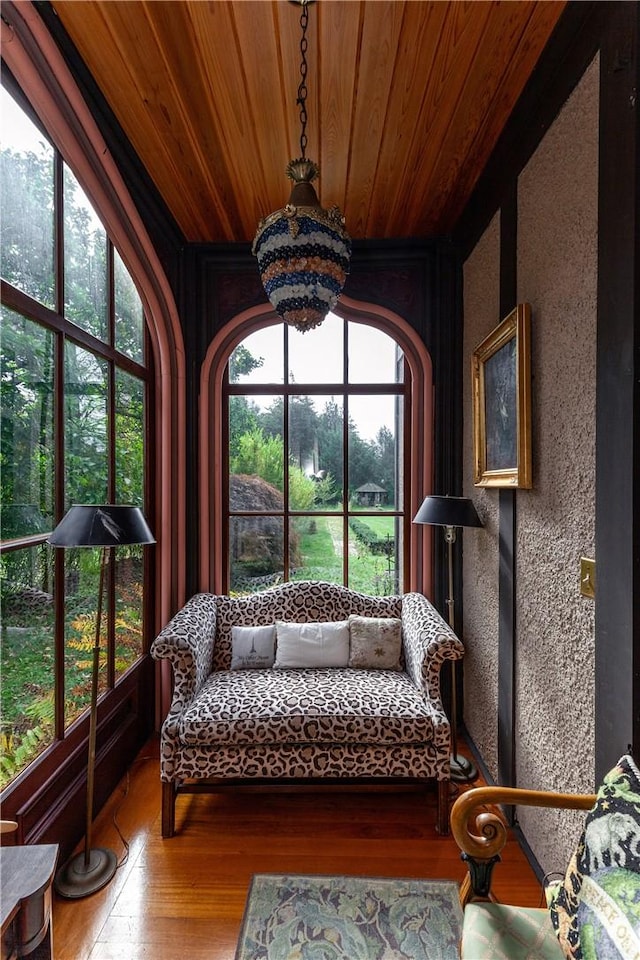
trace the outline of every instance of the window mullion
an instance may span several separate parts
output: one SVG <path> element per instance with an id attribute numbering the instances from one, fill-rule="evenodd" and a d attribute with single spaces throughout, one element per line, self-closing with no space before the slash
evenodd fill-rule
<path id="1" fill-rule="evenodd" d="M 116 503 L 116 434 L 115 395 L 116 389 L 114 364 L 110 361 L 108 365 L 107 388 L 107 426 L 108 448 L 108 502 Z M 107 688 L 112 689 L 115 685 L 115 586 L 116 548 L 111 548 L 111 554 L 106 585 L 107 606 Z M 112 286 L 109 299 L 111 304 L 110 313 L 113 317 L 113 291 Z M 113 326 L 110 322 L 111 331 L 113 332 Z M 111 270 L 111 280 L 113 275 Z"/>
<path id="2" fill-rule="evenodd" d="M 289 443 L 290 439 L 289 422 L 290 395 L 288 384 L 284 390 L 283 403 L 283 432 L 284 436 L 283 449 L 283 456 L 284 460 L 283 467 L 283 567 L 285 580 L 290 580 L 289 526 L 290 522 L 289 515 Z"/>
<path id="3" fill-rule="evenodd" d="M 65 607 L 65 560 L 66 550 L 54 550 L 54 600 L 55 618 L 54 635 L 55 653 L 54 676 L 54 722 L 56 739 L 63 739 L 65 728 Z M 65 512 L 65 416 L 64 405 L 65 371 L 64 363 L 65 353 L 65 339 L 63 334 L 59 332 L 55 336 L 55 347 L 53 389 L 54 399 L 54 496 L 55 523 L 59 522 Z"/>
<path id="4" fill-rule="evenodd" d="M 342 497 L 343 515 L 342 519 L 343 531 L 343 581 L 344 585 L 349 585 L 349 499 L 348 495 L 349 485 L 349 394 L 345 386 L 343 397 L 343 490 Z"/>
<path id="5" fill-rule="evenodd" d="M 66 638 L 66 550 L 54 550 L 54 636 L 55 652 L 54 675 L 54 726 L 56 739 L 64 739 L 65 734 Z M 60 330 L 55 335 L 54 386 L 54 494 L 55 523 L 59 522 L 63 517 L 66 505 L 65 484 L 65 411 L 64 407 L 66 338 Z M 64 314 L 65 283 L 64 278 L 64 191 L 63 158 L 56 148 L 54 154 L 54 253 L 55 275 L 55 306 L 60 319 Z"/>

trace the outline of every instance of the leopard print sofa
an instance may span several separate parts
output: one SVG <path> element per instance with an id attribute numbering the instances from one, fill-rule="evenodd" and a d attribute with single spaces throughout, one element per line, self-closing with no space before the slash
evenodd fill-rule
<path id="1" fill-rule="evenodd" d="M 215 787 L 216 781 L 279 781 L 386 778 L 436 779 L 438 786 L 438 832 L 448 833 L 450 726 L 440 699 L 440 672 L 443 662 L 463 657 L 463 645 L 425 596 L 416 593 L 387 597 L 371 597 L 338 585 L 315 581 L 288 582 L 250 596 L 234 597 L 201 593 L 192 597 L 155 639 L 150 652 L 155 659 L 166 659 L 172 664 L 174 681 L 173 699 L 161 731 L 162 835 L 169 838 L 175 833 L 175 804 L 177 794 Z M 231 626 L 256 626 L 272 624 L 277 620 L 309 622 L 346 620 L 351 615 L 402 618 L 402 670 L 327 668 L 231 670 Z"/>

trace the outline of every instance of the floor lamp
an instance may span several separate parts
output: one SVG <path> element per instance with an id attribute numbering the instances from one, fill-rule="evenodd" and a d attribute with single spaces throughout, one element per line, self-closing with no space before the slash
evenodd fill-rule
<path id="1" fill-rule="evenodd" d="M 413 521 L 414 523 L 438 525 L 443 526 L 448 555 L 448 597 L 446 601 L 449 625 L 455 632 L 455 613 L 453 567 L 453 546 L 456 540 L 456 532 L 458 527 L 481 527 L 482 525 L 474 505 L 470 499 L 462 497 L 438 496 L 426 496 Z M 457 708 L 456 661 L 451 661 L 451 730 L 452 736 L 451 779 L 457 782 L 468 782 L 477 778 L 477 772 L 472 762 L 465 757 L 457 754 Z"/>
<path id="2" fill-rule="evenodd" d="M 117 868 L 116 853 L 106 848 L 91 848 L 96 744 L 98 683 L 102 610 L 106 573 L 112 546 L 156 543 L 140 508 L 131 506 L 106 504 L 102 505 L 76 505 L 71 507 L 49 537 L 47 542 L 56 547 L 102 547 L 95 637 L 93 656 L 87 775 L 86 824 L 84 850 L 66 863 L 59 872 L 54 883 L 57 893 L 67 898 L 80 898 L 93 893 L 105 886 L 112 878 Z"/>

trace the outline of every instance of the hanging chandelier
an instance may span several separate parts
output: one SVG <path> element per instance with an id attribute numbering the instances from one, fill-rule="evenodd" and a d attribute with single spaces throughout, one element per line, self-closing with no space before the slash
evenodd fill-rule
<path id="1" fill-rule="evenodd" d="M 251 251 L 257 258 L 263 286 L 271 304 L 284 321 L 303 332 L 318 326 L 336 305 L 348 275 L 351 252 L 351 242 L 344 225 L 344 218 L 336 205 L 327 210 L 320 205 L 313 183 L 320 173 L 318 165 L 306 157 L 307 42 L 308 0 L 301 0 L 301 80 L 298 88 L 297 103 L 300 108 L 300 158 L 289 162 L 285 173 L 294 182 L 288 204 L 260 221 Z"/>

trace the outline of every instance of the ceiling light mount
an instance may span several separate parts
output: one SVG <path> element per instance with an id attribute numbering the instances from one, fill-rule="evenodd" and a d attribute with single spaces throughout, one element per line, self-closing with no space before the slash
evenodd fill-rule
<path id="1" fill-rule="evenodd" d="M 294 182 L 288 204 L 260 221 L 251 252 L 256 256 L 266 294 L 277 313 L 288 323 L 303 332 L 318 326 L 335 306 L 343 289 L 349 270 L 351 243 L 342 214 L 336 205 L 326 210 L 319 202 L 313 183 L 319 175 L 319 165 L 306 157 L 307 137 L 307 52 L 308 0 L 294 0 L 301 7 L 300 80 L 296 102 L 300 109 L 300 158 L 289 162 L 285 173 Z"/>

